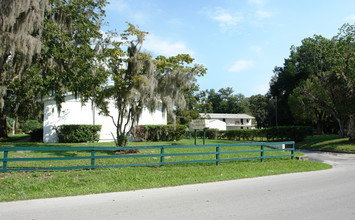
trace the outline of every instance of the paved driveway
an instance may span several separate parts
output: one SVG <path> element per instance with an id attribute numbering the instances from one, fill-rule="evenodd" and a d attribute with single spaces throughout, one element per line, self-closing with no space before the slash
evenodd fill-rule
<path id="1" fill-rule="evenodd" d="M 306 152 L 309 158 L 331 164 L 334 168 L 327 170 L 302 173 L 280 175 L 238 180 L 155 189 L 71 197 L 0 203 L 0 219 L 106 219 L 289 219 L 355 219 L 355 154 L 337 154 L 314 152 Z"/>

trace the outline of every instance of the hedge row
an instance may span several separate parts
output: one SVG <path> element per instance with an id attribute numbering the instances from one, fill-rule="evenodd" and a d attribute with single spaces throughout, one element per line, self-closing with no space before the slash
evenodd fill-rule
<path id="1" fill-rule="evenodd" d="M 170 141 L 179 140 L 183 137 L 185 133 L 186 127 L 185 125 L 176 125 L 175 129 L 173 125 L 141 125 L 132 130 L 132 135 L 133 135 L 135 139 L 142 141 Z"/>
<path id="2" fill-rule="evenodd" d="M 287 140 L 300 141 L 304 140 L 305 136 L 312 135 L 312 127 L 306 126 L 281 126 L 279 127 L 273 127 L 261 129 L 239 130 L 235 130 L 219 131 L 219 138 L 226 138 L 230 140 L 250 140 L 254 141 L 257 138 L 261 138 L 262 140 L 265 138 L 269 141 L 273 140 L 274 141 L 278 140 L 287 141 Z"/>
<path id="3" fill-rule="evenodd" d="M 58 142 L 61 143 L 78 143 L 82 142 L 99 141 L 100 136 L 99 133 L 101 129 L 102 125 L 61 125 L 54 129 L 56 129 L 58 137 Z"/>
<path id="4" fill-rule="evenodd" d="M 219 136 L 219 131 L 216 129 L 205 129 L 205 138 L 210 139 L 217 139 Z M 203 132 L 204 134 L 203 130 L 197 130 L 197 137 L 199 138 L 203 138 Z M 191 137 L 194 137 L 195 133 L 194 132 L 196 131 L 192 130 L 188 130 L 190 131 L 187 131 L 187 134 L 191 133 Z M 223 132 L 225 132 L 224 130 Z"/>
<path id="5" fill-rule="evenodd" d="M 36 128 L 38 129 L 34 129 L 29 133 L 30 135 L 31 141 L 34 142 L 43 142 L 43 128 Z"/>

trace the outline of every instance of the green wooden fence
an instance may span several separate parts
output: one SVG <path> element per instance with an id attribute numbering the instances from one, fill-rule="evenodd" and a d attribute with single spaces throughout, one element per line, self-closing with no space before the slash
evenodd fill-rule
<path id="1" fill-rule="evenodd" d="M 229 161 L 252 160 L 259 160 L 262 162 L 266 159 L 270 158 L 287 157 L 294 158 L 295 144 L 292 140 L 288 142 L 261 142 L 211 145 L 190 145 L 148 146 L 126 147 L 0 147 L 0 155 L 3 151 L 3 157 L 0 161 L 0 167 L 2 161 L 2 165 L 0 172 L 17 171 L 52 170 L 87 169 L 117 167 L 155 166 L 160 166 L 174 164 L 213 162 L 218 165 L 222 162 Z M 31 167 L 12 166 L 11 164 L 18 162 L 39 161 L 62 161 L 64 160 L 88 160 L 87 165 L 63 166 L 36 167 L 30 166 Z M 9 152 L 36 152 L 86 152 L 88 156 L 68 156 L 46 157 L 19 157 L 19 155 L 10 157 Z M 154 162 L 145 162 L 137 163 L 139 160 L 128 163 L 122 163 L 124 159 L 129 158 L 153 158 L 159 161 Z M 136 149 L 145 153 L 131 154 L 112 154 L 113 151 L 123 151 Z M 101 165 L 95 162 L 103 159 L 114 159 L 115 164 Z M 176 157 L 196 157 L 191 160 L 184 160 L 170 161 Z M 178 152 L 179 148 L 181 150 L 185 149 L 193 151 L 201 151 L 199 152 Z M 111 155 L 98 155 L 100 152 L 111 152 Z M 207 156 L 212 155 L 208 158 L 197 159 L 198 156 Z M 236 149 L 245 147 L 251 148 L 246 150 L 236 150 Z M 271 151 L 273 155 L 265 155 Z M 284 149 L 275 147 L 285 146 Z M 281 152 L 277 154 L 273 152 Z M 228 158 L 224 156 L 229 155 Z"/>

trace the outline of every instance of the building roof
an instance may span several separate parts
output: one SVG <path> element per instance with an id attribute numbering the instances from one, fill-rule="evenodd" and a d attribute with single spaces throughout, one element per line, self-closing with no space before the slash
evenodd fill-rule
<path id="1" fill-rule="evenodd" d="M 208 120 L 209 123 L 222 123 L 227 124 L 221 120 L 217 119 L 205 119 Z"/>
<path id="2" fill-rule="evenodd" d="M 236 114 L 218 113 L 200 113 L 200 116 L 203 118 L 220 119 L 224 119 L 222 118 L 229 119 L 255 119 L 255 117 L 245 114 Z"/>

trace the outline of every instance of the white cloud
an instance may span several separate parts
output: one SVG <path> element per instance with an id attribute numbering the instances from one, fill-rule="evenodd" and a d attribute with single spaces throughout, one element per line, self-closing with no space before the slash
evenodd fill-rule
<path id="1" fill-rule="evenodd" d="M 255 63 L 251 60 L 246 60 L 242 59 L 237 61 L 228 69 L 228 72 L 239 72 L 243 70 L 251 68 L 254 64 Z"/>
<path id="2" fill-rule="evenodd" d="M 187 48 L 186 44 L 183 42 L 172 42 L 168 40 L 163 40 L 153 34 L 149 34 L 143 44 L 143 48 L 149 51 L 154 53 L 155 55 L 174 56 L 178 55 L 179 54 L 188 54 L 193 55 L 194 51 Z"/>
<path id="3" fill-rule="evenodd" d="M 261 19 L 270 18 L 272 16 L 271 12 L 270 12 L 263 10 L 258 10 L 255 14 L 257 18 Z"/>
<path id="4" fill-rule="evenodd" d="M 351 15 L 347 17 L 346 18 L 347 21 L 355 21 L 355 14 L 354 14 L 352 15 Z"/>
<path id="5" fill-rule="evenodd" d="M 227 10 L 220 7 L 217 7 L 213 10 L 204 10 L 201 12 L 207 15 L 213 20 L 218 22 L 220 27 L 221 27 L 222 31 L 224 31 L 232 29 L 232 30 L 236 28 L 236 27 L 243 18 L 242 14 L 238 12 L 230 12 Z"/>

